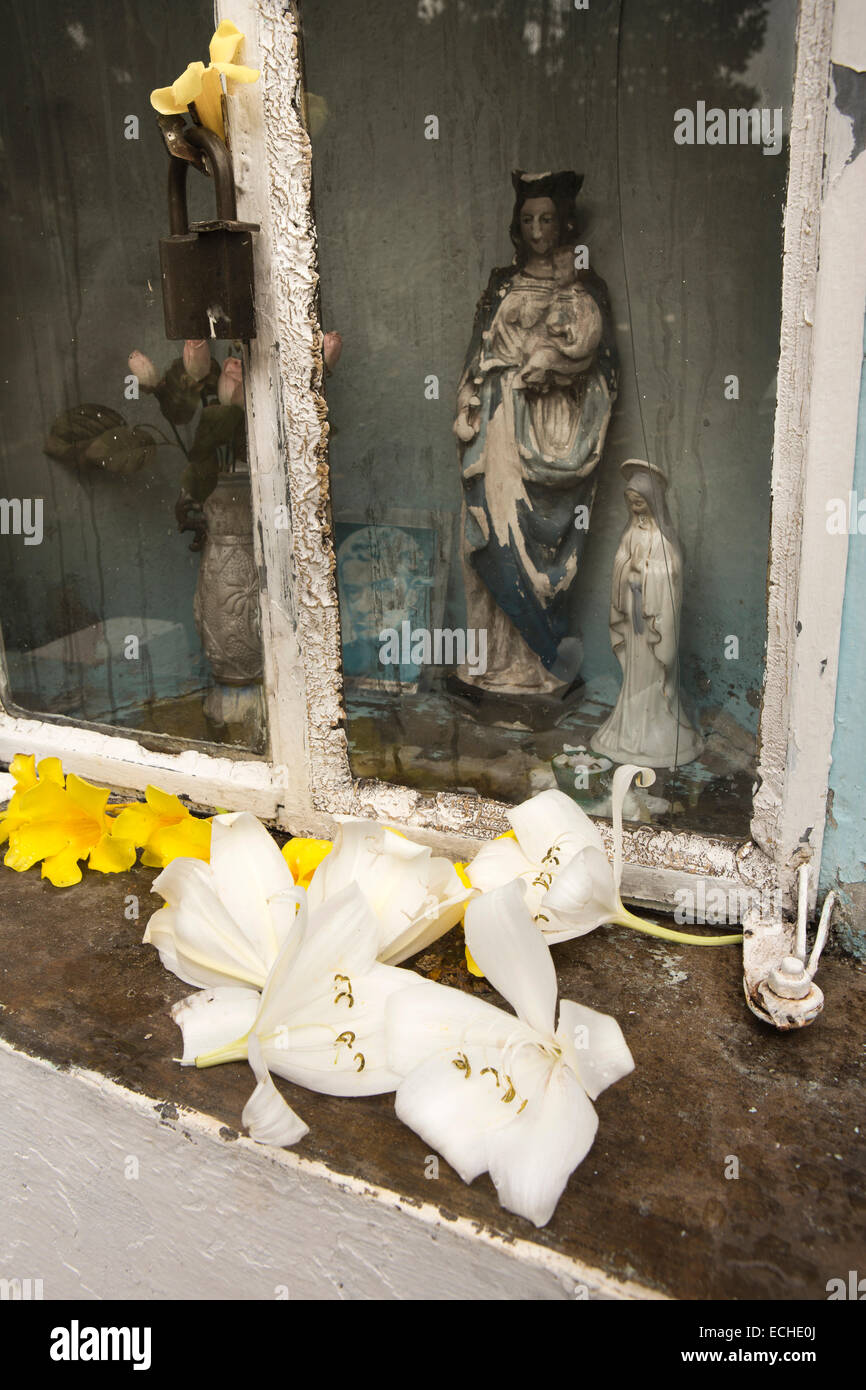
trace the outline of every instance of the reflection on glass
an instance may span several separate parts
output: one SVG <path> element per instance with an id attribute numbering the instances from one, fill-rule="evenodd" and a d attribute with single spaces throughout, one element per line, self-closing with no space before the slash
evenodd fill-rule
<path id="1" fill-rule="evenodd" d="M 636 789 L 625 810 L 632 819 L 742 835 L 750 817 L 764 656 L 772 435 L 780 319 L 781 252 L 796 18 L 796 0 L 596 0 L 585 10 L 554 0 L 503 5 L 490 0 L 368 0 L 345 25 L 336 2 L 302 3 L 307 118 L 312 140 L 323 328 L 342 333 L 343 355 L 327 383 L 350 753 L 354 774 L 433 789 L 470 789 L 512 802 L 557 785 L 595 814 L 609 814 L 612 762 L 591 741 L 639 685 L 642 712 L 670 697 L 677 768 L 660 768 L 652 790 Z M 658 615 L 649 610 L 659 584 L 628 574 L 623 610 L 612 611 L 612 580 L 626 517 L 622 466 L 630 459 L 649 463 L 647 516 L 670 520 L 628 548 L 637 568 L 655 543 L 666 596 Z M 634 626 L 627 673 L 616 637 L 623 611 Z M 352 528 L 363 528 L 364 557 L 342 558 Z M 391 554 L 409 505 L 417 512 L 398 557 Z M 617 750 L 640 723 L 631 710 L 618 731 Z M 429 584 L 422 604 L 407 581 L 411 575 Z"/>
<path id="2" fill-rule="evenodd" d="M 262 657 L 247 457 L 242 343 L 165 342 L 158 243 L 168 233 L 167 156 L 148 94 L 200 52 L 213 28 L 212 5 L 126 4 L 86 0 L 73 13 L 61 3 L 17 8 L 4 53 L 17 95 L 1 116 L 7 217 L 2 234 L 4 333 L 2 349 L 2 489 L 11 520 L 0 539 L 0 612 L 10 704 L 13 709 L 263 751 Z M 195 172 L 188 179 L 192 216 L 213 216 L 213 184 Z"/>

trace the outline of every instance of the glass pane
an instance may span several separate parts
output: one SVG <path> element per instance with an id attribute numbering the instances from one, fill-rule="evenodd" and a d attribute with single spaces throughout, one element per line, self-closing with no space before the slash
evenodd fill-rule
<path id="1" fill-rule="evenodd" d="M 342 354 L 327 380 L 331 468 L 352 771 L 431 790 L 469 788 L 513 803 L 548 785 L 562 788 L 594 814 L 607 814 L 613 765 L 632 760 L 657 767 L 656 784 L 628 803 L 631 818 L 741 835 L 750 818 L 765 640 L 771 453 L 780 321 L 781 258 L 796 0 L 596 0 L 582 9 L 565 0 L 367 0 L 345 24 L 339 4 L 302 3 L 307 118 L 312 137 L 323 329 L 342 334 Z"/>
<path id="2" fill-rule="evenodd" d="M 246 454 L 241 343 L 190 346 L 165 340 L 158 240 L 169 232 L 166 186 L 169 158 L 149 100 L 151 89 L 171 83 L 192 59 L 205 58 L 213 27 L 212 4 L 89 0 L 75 6 L 44 2 L 37 5 L 4 5 L 5 104 L 0 120 L 4 168 L 2 390 L 0 612 L 11 705 L 22 710 L 261 751 L 264 746 L 261 643 Z M 213 184 L 193 170 L 188 180 L 192 218 L 213 216 Z"/>

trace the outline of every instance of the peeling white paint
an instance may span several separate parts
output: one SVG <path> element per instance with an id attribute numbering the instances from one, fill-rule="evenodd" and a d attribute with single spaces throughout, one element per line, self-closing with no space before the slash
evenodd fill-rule
<path id="1" fill-rule="evenodd" d="M 838 0 L 835 7 L 820 0 L 803 0 L 791 141 L 791 168 L 785 229 L 782 340 L 775 436 L 767 665 L 761 725 L 760 788 L 756 795 L 752 835 L 774 860 L 782 889 L 789 898 L 798 863 L 811 860 L 814 902 L 824 829 L 834 717 L 839 639 L 847 557 L 847 541 L 827 533 L 828 499 L 847 496 L 853 480 L 866 288 L 866 157 L 846 164 L 851 149 L 850 124 L 826 98 L 832 61 L 856 67 L 866 44 L 866 12 L 860 0 Z"/>

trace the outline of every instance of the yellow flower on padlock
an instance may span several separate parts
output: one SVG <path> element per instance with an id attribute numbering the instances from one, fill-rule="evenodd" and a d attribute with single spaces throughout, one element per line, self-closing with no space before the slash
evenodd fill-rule
<path id="1" fill-rule="evenodd" d="M 224 140 L 225 136 L 222 108 L 222 75 L 231 82 L 252 83 L 258 79 L 260 71 L 233 62 L 244 35 L 231 21 L 222 20 L 213 36 L 209 48 L 210 63 L 207 67 L 200 61 L 191 63 L 171 86 L 154 90 L 151 94 L 151 104 L 161 115 L 185 115 L 189 105 L 194 104 L 197 115 L 203 125 Z"/>

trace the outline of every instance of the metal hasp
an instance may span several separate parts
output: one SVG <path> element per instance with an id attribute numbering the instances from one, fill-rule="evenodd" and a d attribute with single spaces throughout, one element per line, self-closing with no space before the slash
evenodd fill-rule
<path id="1" fill-rule="evenodd" d="M 744 988 L 749 1008 L 757 1017 L 781 1030 L 800 1028 L 813 1022 L 824 1006 L 824 995 L 813 979 L 827 938 L 835 897 L 831 891 L 825 899 L 811 953 L 806 961 L 809 867 L 801 864 L 799 871 L 798 911 L 796 925 L 780 919 L 764 919 L 758 911 L 747 912 L 743 920 L 744 942 Z"/>
<path id="2" fill-rule="evenodd" d="M 193 125 L 183 130 L 184 139 L 205 151 L 216 187 L 217 219 L 189 225 L 186 193 L 188 160 L 174 155 L 170 158 L 168 190 L 171 236 L 160 239 L 160 255 L 166 335 L 168 339 L 237 339 L 246 341 L 256 336 L 254 294 L 253 236 L 258 224 L 237 222 L 235 185 L 230 158 L 223 140 L 204 127 Z"/>

